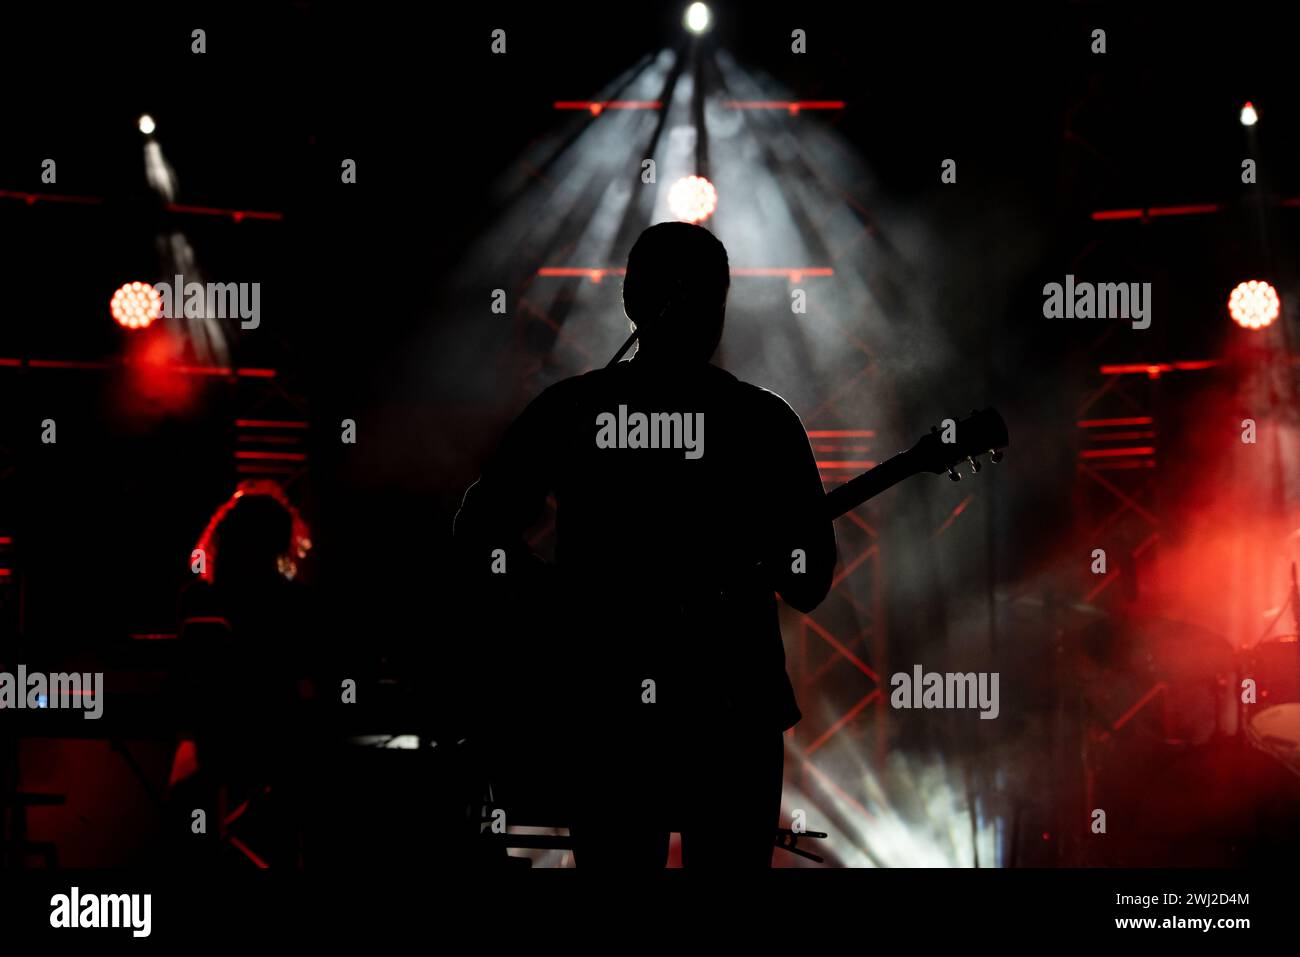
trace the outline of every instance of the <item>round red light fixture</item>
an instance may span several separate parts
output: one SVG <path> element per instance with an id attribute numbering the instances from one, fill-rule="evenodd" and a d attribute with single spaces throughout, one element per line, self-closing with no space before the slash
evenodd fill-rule
<path id="1" fill-rule="evenodd" d="M 162 315 L 162 302 L 160 293 L 150 284 L 136 281 L 125 284 L 114 293 L 110 305 L 110 311 L 115 321 L 124 328 L 134 330 L 146 328 Z"/>
<path id="2" fill-rule="evenodd" d="M 1228 307 L 1231 318 L 1239 325 L 1247 329 L 1262 329 L 1272 324 L 1280 315 L 1280 298 L 1273 286 L 1267 282 L 1259 280 L 1250 280 L 1239 284 L 1232 290 L 1228 302 Z"/>
<path id="3" fill-rule="evenodd" d="M 680 179 L 669 189 L 668 204 L 671 214 L 681 221 L 692 223 L 702 222 L 715 212 L 718 197 L 716 189 L 710 181 L 705 178 L 692 175 Z"/>

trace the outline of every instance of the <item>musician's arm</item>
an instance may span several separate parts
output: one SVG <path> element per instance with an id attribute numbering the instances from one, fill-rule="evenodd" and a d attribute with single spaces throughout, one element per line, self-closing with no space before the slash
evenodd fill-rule
<path id="1" fill-rule="evenodd" d="M 763 566 L 771 584 L 786 603 L 804 613 L 814 610 L 829 593 L 837 556 L 833 521 L 826 516 L 823 503 L 824 491 L 816 460 L 806 433 L 796 413 L 780 397 L 772 396 L 779 403 L 775 447 L 776 455 L 772 465 L 772 499 L 776 515 L 772 535 L 767 544 Z"/>
<path id="2" fill-rule="evenodd" d="M 494 577 L 493 569 L 502 567 L 499 549 L 504 553 L 505 576 L 516 579 L 517 572 L 540 574 L 546 565 L 524 539 L 525 532 L 537 522 L 544 510 L 549 484 L 549 466 L 553 453 L 552 444 L 556 439 L 552 418 L 553 397 L 548 390 L 534 400 L 506 431 L 495 453 L 489 457 L 479 478 L 467 491 L 453 522 L 453 536 L 459 559 L 473 576 L 488 575 Z"/>

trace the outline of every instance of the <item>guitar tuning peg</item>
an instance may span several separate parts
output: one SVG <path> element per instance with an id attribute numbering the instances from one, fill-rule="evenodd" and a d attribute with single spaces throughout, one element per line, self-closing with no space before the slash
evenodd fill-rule
<path id="1" fill-rule="evenodd" d="M 956 468 L 950 466 L 947 472 L 948 477 L 955 482 L 961 480 L 961 475 L 954 469 Z"/>
<path id="2" fill-rule="evenodd" d="M 996 464 L 1002 461 L 1004 456 L 1003 452 L 1000 450 L 991 450 L 990 461 Z"/>
<path id="3" fill-rule="evenodd" d="M 973 473 L 979 473 L 982 467 L 981 463 L 972 456 L 968 456 L 967 460 L 971 466 Z"/>

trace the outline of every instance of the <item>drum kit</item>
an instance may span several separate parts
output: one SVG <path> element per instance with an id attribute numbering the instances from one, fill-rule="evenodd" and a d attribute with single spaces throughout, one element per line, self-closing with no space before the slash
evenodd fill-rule
<path id="1" fill-rule="evenodd" d="M 1248 674 L 1255 683 L 1252 696 L 1244 691 L 1242 697 L 1255 697 L 1253 702 L 1243 703 L 1245 733 L 1252 744 L 1277 759 L 1295 774 L 1300 775 L 1300 636 L 1290 634 L 1273 637 L 1260 642 L 1247 652 Z"/>
<path id="2" fill-rule="evenodd" d="M 1249 688 L 1245 679 L 1241 681 L 1245 733 L 1254 746 L 1274 757 L 1295 774 L 1300 775 L 1300 635 L 1295 633 L 1268 637 L 1245 651 L 1246 674 L 1253 683 Z M 1294 561 L 1291 566 L 1291 590 L 1288 602 L 1296 631 L 1300 633 L 1300 585 L 1297 581 L 1297 569 Z"/>
<path id="3" fill-rule="evenodd" d="M 1247 647 L 1235 648 L 1219 634 L 1192 623 L 1161 618 L 1129 623 L 1135 640 L 1128 646 L 1131 657 L 1123 669 L 1138 681 L 1120 695 L 1137 701 L 1126 711 L 1122 702 L 1111 700 L 1101 712 L 1121 715 L 1110 730 L 1117 731 L 1145 711 L 1143 726 L 1169 746 L 1196 746 L 1235 736 L 1282 763 L 1290 771 L 1300 776 L 1300 633 L 1300 602 L 1293 571 L 1291 606 L 1296 633 L 1268 636 Z"/>

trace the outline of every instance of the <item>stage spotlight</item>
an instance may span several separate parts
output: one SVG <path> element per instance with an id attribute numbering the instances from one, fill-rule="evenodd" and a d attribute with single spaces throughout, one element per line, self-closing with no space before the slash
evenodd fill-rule
<path id="1" fill-rule="evenodd" d="M 1232 290 L 1228 303 L 1229 312 L 1232 318 L 1238 325 L 1248 329 L 1262 329 L 1272 324 L 1277 318 L 1280 312 L 1280 300 L 1275 288 L 1265 281 L 1253 280 L 1241 283 Z"/>
<path id="2" fill-rule="evenodd" d="M 671 212 L 678 220 L 693 223 L 701 222 L 713 214 L 717 204 L 717 193 L 712 183 L 702 177 L 692 175 L 680 179 L 673 184 L 668 195 L 668 205 Z"/>
<path id="3" fill-rule="evenodd" d="M 685 24 L 688 30 L 697 34 L 701 34 L 707 30 L 711 21 L 711 14 L 709 8 L 703 3 L 698 2 L 690 4 L 685 15 Z"/>
<path id="4" fill-rule="evenodd" d="M 114 293 L 110 305 L 110 310 L 115 321 L 124 328 L 135 330 L 146 328 L 161 316 L 162 310 L 161 294 L 151 285 L 137 281 L 125 284 Z"/>
<path id="5" fill-rule="evenodd" d="M 1258 120 L 1258 115 L 1256 110 L 1251 102 L 1247 101 L 1241 109 L 1240 117 L 1240 121 L 1243 126 L 1254 126 Z"/>
<path id="6" fill-rule="evenodd" d="M 148 114 L 143 114 L 139 117 L 138 124 L 138 128 L 142 134 L 149 135 L 153 133 L 156 128 L 155 120 Z"/>

